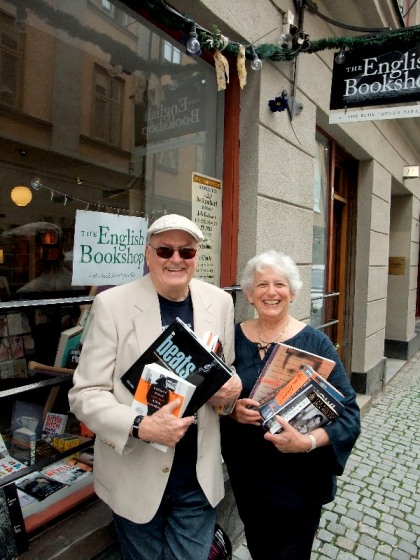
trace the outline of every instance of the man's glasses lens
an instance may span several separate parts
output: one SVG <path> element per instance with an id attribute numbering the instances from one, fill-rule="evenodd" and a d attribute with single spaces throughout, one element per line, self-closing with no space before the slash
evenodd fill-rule
<path id="1" fill-rule="evenodd" d="M 176 249 L 172 247 L 160 246 L 162 247 L 154 247 L 152 246 L 155 250 L 157 254 L 160 258 L 168 259 L 172 257 L 175 251 L 179 251 L 178 252 L 181 258 L 186 260 L 194 258 L 198 250 L 194 248 L 182 248 Z"/>

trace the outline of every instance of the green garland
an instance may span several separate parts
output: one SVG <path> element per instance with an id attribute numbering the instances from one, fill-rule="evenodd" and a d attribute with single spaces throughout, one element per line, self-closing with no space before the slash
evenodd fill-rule
<path id="1" fill-rule="evenodd" d="M 335 37 L 309 41 L 309 47 L 304 50 L 295 49 L 267 43 L 256 46 L 255 51 L 261 60 L 282 61 L 292 61 L 299 53 L 313 53 L 329 49 L 342 49 L 354 51 L 364 49 L 368 47 L 379 47 L 386 46 L 391 49 L 414 46 L 420 43 L 420 26 L 415 26 L 410 28 L 393 30 L 385 28 L 383 32 L 370 35 L 347 37 Z M 163 0 L 139 0 L 131 2 L 132 6 L 141 7 L 150 13 L 157 20 L 171 28 L 188 33 L 194 20 L 187 15 L 181 14 L 173 9 Z M 223 43 L 221 32 L 215 28 L 211 32 L 204 29 L 197 24 L 197 33 L 202 50 L 210 51 L 223 48 L 225 53 L 237 56 L 241 43 L 228 40 L 227 46 Z M 254 48 L 252 44 L 244 45 L 246 58 L 252 59 Z"/>

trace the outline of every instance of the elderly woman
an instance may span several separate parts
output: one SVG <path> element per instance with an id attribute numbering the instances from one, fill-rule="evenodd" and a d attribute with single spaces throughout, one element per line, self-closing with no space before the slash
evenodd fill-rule
<path id="1" fill-rule="evenodd" d="M 247 545 L 254 560 L 304 560 L 310 558 L 314 538 L 319 524 L 322 505 L 333 500 L 336 492 L 336 477 L 342 474 L 347 460 L 360 431 L 360 414 L 355 395 L 343 366 L 330 339 L 323 333 L 291 316 L 290 308 L 302 285 L 297 267 L 290 257 L 280 252 L 268 251 L 251 259 L 245 267 L 241 284 L 249 303 L 255 307 L 256 317 L 235 326 L 235 365 L 244 388 L 231 415 L 222 418 L 222 451 L 241 518 L 244 524 Z M 328 379 L 344 396 L 345 411 L 331 423 L 314 429 L 310 437 L 297 431 L 282 418 L 277 417 L 283 429 L 278 435 L 264 431 L 260 424 L 261 418 L 255 407 L 259 403 L 248 396 L 276 341 L 334 360 L 336 364 Z"/>

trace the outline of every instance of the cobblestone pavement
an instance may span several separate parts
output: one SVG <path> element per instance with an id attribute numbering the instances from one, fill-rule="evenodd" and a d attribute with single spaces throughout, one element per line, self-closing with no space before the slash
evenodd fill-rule
<path id="1" fill-rule="evenodd" d="M 395 375 L 380 394 L 372 400 L 369 410 L 362 415 L 362 432 L 349 459 L 343 476 L 338 478 L 338 491 L 334 502 L 325 506 L 317 536 L 315 540 L 311 560 L 390 560 L 412 560 L 420 558 L 420 351 Z M 245 544 L 234 551 L 234 560 L 249 560 L 250 556 Z"/>

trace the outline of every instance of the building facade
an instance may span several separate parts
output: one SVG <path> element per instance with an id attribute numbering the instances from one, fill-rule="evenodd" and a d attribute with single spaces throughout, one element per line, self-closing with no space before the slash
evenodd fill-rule
<path id="1" fill-rule="evenodd" d="M 32 359 L 52 365 L 61 330 L 78 317 L 80 299 L 86 298 L 90 287 L 72 284 L 73 242 L 77 209 L 145 217 L 149 222 L 162 214 L 175 212 L 194 218 L 208 235 L 200 275 L 235 293 L 237 321 L 253 313 L 235 287 L 248 258 L 272 248 L 290 254 L 301 270 L 303 289 L 294 305 L 293 315 L 325 331 L 336 345 L 356 391 L 370 395 L 380 394 L 385 379 L 387 358 L 409 359 L 420 346 L 415 317 L 420 316 L 419 265 L 420 162 L 419 123 L 415 117 L 331 122 L 331 87 L 337 48 L 328 48 L 328 42 L 381 33 L 381 29 L 404 30 L 419 23 L 420 7 L 415 0 L 336 1 L 250 0 L 173 0 L 169 8 L 162 1 L 108 0 L 0 0 L 0 163 L 2 200 L 0 207 L 0 295 L 1 315 L 25 308 L 32 336 L 23 336 L 23 347 L 14 356 L 8 340 L 1 341 L 0 369 L 9 378 L 15 361 Z M 195 23 L 199 41 L 214 34 L 216 48 L 206 43 L 196 55 L 185 48 Z M 218 195 L 198 200 L 192 185 L 198 178 Z M 283 44 L 296 51 L 287 61 L 269 55 Z M 262 62 L 260 69 L 252 70 L 252 46 Z M 307 44 L 325 39 L 325 47 L 312 53 Z M 277 99 L 284 111 L 270 111 L 269 101 Z M 233 53 L 244 48 L 246 61 Z M 223 506 L 229 514 L 232 503 L 227 499 Z M 193 214 L 197 203 L 202 204 L 200 213 Z M 369 44 L 361 52 L 369 56 Z"/>

